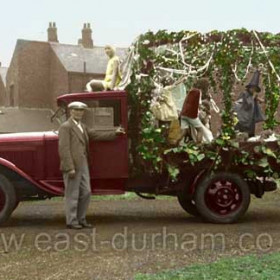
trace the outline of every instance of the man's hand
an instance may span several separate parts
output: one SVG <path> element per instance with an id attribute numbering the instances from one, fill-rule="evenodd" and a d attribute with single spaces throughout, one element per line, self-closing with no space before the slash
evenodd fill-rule
<path id="1" fill-rule="evenodd" d="M 71 170 L 68 172 L 69 178 L 72 178 L 72 180 L 75 176 L 75 170 Z"/>
<path id="2" fill-rule="evenodd" d="M 125 130 L 123 129 L 125 128 L 119 127 L 117 128 L 115 134 L 116 132 L 116 135 L 126 134 Z"/>

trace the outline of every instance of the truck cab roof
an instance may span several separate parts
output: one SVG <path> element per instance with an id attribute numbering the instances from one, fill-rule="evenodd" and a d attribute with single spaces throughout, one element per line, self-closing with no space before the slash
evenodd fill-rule
<path id="1" fill-rule="evenodd" d="M 125 95 L 127 91 L 121 90 L 117 91 L 110 91 L 90 92 L 74 93 L 66 94 L 62 95 L 57 98 L 57 105 L 60 107 L 70 103 L 70 102 L 82 100 L 89 100 L 97 97 L 101 98 L 105 98 L 112 97 L 112 98 L 116 97 L 121 97 Z"/>

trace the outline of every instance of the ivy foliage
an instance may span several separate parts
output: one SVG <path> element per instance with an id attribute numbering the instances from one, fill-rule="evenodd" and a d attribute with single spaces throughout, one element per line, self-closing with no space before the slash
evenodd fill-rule
<path id="1" fill-rule="evenodd" d="M 266 120 L 263 128 L 272 130 L 279 124 L 275 118 L 280 97 L 279 83 L 280 63 L 280 34 L 260 33 L 243 29 L 234 29 L 226 32 L 214 31 L 204 34 L 191 31 L 169 32 L 162 30 L 155 33 L 150 31 L 140 36 L 133 46 L 135 53 L 133 60 L 131 82 L 127 89 L 129 93 L 129 100 L 131 108 L 130 123 L 131 128 L 132 152 L 136 166 L 146 172 L 159 173 L 166 167 L 173 179 L 178 175 L 178 166 L 168 163 L 165 156 L 171 153 L 175 154 L 182 153 L 187 154 L 186 164 L 194 165 L 209 158 L 215 163 L 213 168 L 218 168 L 223 162 L 220 151 L 235 150 L 236 154 L 231 164 L 239 165 L 252 166 L 257 163 L 271 173 L 268 158 L 275 156 L 279 162 L 279 157 L 267 148 L 262 148 L 262 157 L 256 161 L 247 151 L 242 149 L 234 139 L 235 135 L 234 127 L 236 123 L 236 118 L 232 110 L 232 92 L 235 81 L 244 82 L 250 69 L 255 68 L 261 68 L 266 107 Z M 185 83 L 187 90 L 191 87 L 194 79 L 198 77 L 208 77 L 214 92 L 222 92 L 224 108 L 221 114 L 222 120 L 220 136 L 212 143 L 210 148 L 203 145 L 197 146 L 190 142 L 179 147 L 169 148 L 166 142 L 166 130 L 164 126 L 157 127 L 150 109 L 150 105 L 153 98 L 153 90 L 155 82 L 159 82 L 162 73 L 172 73 L 174 79 L 179 79 L 182 75 L 186 77 Z"/>

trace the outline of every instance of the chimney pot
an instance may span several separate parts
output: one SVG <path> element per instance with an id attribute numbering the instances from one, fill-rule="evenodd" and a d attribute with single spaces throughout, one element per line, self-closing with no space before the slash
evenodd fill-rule
<path id="1" fill-rule="evenodd" d="M 57 33 L 56 23 L 54 22 L 50 22 L 49 24 L 49 28 L 47 29 L 48 37 L 48 42 L 58 42 L 58 38 Z"/>
<path id="2" fill-rule="evenodd" d="M 84 48 L 93 48 L 92 31 L 90 27 L 90 23 L 84 23 L 82 31 L 82 37 L 81 41 L 79 40 Z"/>

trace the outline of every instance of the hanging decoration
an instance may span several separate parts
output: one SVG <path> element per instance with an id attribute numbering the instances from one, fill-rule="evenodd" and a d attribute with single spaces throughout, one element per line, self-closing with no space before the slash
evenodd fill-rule
<path id="1" fill-rule="evenodd" d="M 195 78 L 208 77 L 211 83 L 212 91 L 216 93 L 221 93 L 223 97 L 223 108 L 219 108 L 222 120 L 220 135 L 216 139 L 214 145 L 224 148 L 231 145 L 239 148 L 238 143 L 234 142 L 235 136 L 234 127 L 236 123 L 236 119 L 232 109 L 232 93 L 234 85 L 237 81 L 244 84 L 248 74 L 257 69 L 261 70 L 263 81 L 263 89 L 265 93 L 266 111 L 266 120 L 264 124 L 264 129 L 274 130 L 279 124 L 275 117 L 280 97 L 280 34 L 260 33 L 243 29 L 237 29 L 224 32 L 214 31 L 204 34 L 190 31 L 170 32 L 163 30 L 154 33 L 150 31 L 140 36 L 133 44 L 134 54 L 132 61 L 132 72 L 127 90 L 129 94 L 129 102 L 131 107 L 130 122 L 131 126 L 130 135 L 132 141 L 131 150 L 136 168 L 141 171 L 159 173 L 165 169 L 172 170 L 173 174 L 177 174 L 177 171 L 171 168 L 169 163 L 165 162 L 164 155 L 171 152 L 185 151 L 196 156 L 194 161 L 213 156 L 213 154 L 207 153 L 207 149 L 203 144 L 199 147 L 186 144 L 184 146 L 170 149 L 166 142 L 166 124 L 158 126 L 150 110 L 150 103 L 156 99 L 153 90 L 157 84 L 161 84 L 163 77 L 170 77 L 174 82 L 183 78 L 186 89 L 190 89 Z M 220 162 L 216 157 L 216 163 Z"/>

